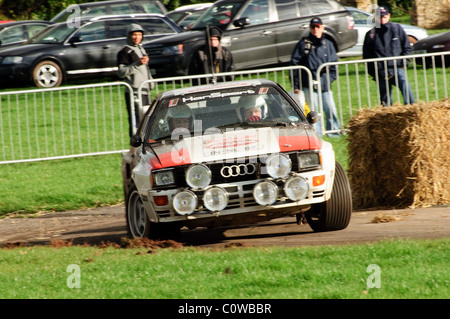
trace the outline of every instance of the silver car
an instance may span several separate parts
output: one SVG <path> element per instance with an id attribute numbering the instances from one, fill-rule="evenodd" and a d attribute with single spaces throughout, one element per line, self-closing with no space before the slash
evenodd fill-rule
<path id="1" fill-rule="evenodd" d="M 354 27 L 358 32 L 358 38 L 357 43 L 353 47 L 338 53 L 338 56 L 341 57 L 362 56 L 362 49 L 366 33 L 373 27 L 374 15 L 365 11 L 356 8 L 350 7 L 345 7 L 350 13 L 354 20 Z M 403 24 L 399 24 L 403 27 L 409 38 L 411 45 L 422 39 L 427 37 L 428 35 L 426 30 L 422 28 L 415 26 Z"/>

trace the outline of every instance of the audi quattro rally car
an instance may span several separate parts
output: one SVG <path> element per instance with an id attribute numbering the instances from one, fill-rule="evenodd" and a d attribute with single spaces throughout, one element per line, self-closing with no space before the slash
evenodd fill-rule
<path id="1" fill-rule="evenodd" d="M 212 227 L 254 223 L 288 215 L 299 218 L 304 216 L 314 231 L 327 231 L 345 229 L 349 223 L 352 210 L 351 194 L 348 179 L 341 165 L 335 161 L 335 155 L 331 144 L 320 139 L 311 125 L 317 118 L 317 114 L 311 111 L 306 118 L 300 108 L 281 86 L 268 80 L 247 80 L 183 88 L 161 93 L 151 104 L 139 126 L 136 135 L 131 138 L 131 150 L 123 155 L 122 171 L 126 204 L 126 219 L 129 232 L 132 237 L 163 236 L 181 228 Z"/>

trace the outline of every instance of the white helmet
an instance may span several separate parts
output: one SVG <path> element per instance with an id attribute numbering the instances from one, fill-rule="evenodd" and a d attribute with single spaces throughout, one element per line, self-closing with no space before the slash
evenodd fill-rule
<path id="1" fill-rule="evenodd" d="M 261 110 L 261 119 L 264 119 L 267 115 L 267 110 L 268 110 L 266 101 L 262 95 L 245 95 L 240 98 L 238 103 L 237 112 L 237 116 L 240 121 L 244 121 L 245 119 L 245 111 L 249 109 L 257 108 Z"/>
<path id="2" fill-rule="evenodd" d="M 194 114 L 190 107 L 185 104 L 180 104 L 182 105 L 172 106 L 174 107 L 169 107 L 166 117 L 169 124 L 169 128 L 172 130 L 175 129 L 172 125 L 171 120 L 175 118 L 176 119 L 189 119 L 190 121 L 190 129 L 193 129 L 194 119 Z"/>

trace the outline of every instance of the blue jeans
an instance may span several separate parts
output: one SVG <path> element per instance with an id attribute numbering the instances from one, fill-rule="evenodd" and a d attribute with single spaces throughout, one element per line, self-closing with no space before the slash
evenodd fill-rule
<path id="1" fill-rule="evenodd" d="M 384 106 L 388 106 L 392 105 L 392 85 L 396 86 L 398 81 L 398 87 L 402 93 L 405 105 L 415 103 L 412 89 L 405 75 L 404 69 L 398 67 L 397 72 L 397 81 L 395 77 L 391 77 L 388 81 L 381 79 L 379 83 L 379 90 L 380 94 L 381 102 Z"/>
<path id="2" fill-rule="evenodd" d="M 322 96 L 323 110 L 325 114 L 325 126 L 327 131 L 332 130 L 340 130 L 340 125 L 337 113 L 337 111 L 332 91 L 322 91 Z M 319 99 L 317 91 L 313 90 L 314 109 L 311 108 L 310 91 L 308 87 L 303 87 L 302 89 L 304 92 L 306 101 L 311 109 L 319 113 Z M 320 137 L 323 135 L 322 130 L 321 121 L 320 121 L 313 125 Z M 328 136 L 339 136 L 339 133 L 329 133 Z"/>

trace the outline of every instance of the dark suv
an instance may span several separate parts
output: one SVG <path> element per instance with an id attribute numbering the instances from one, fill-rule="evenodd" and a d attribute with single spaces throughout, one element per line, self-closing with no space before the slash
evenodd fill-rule
<path id="1" fill-rule="evenodd" d="M 150 68 L 155 69 L 157 77 L 194 74 L 190 69 L 193 54 L 199 47 L 205 43 L 205 32 L 206 26 L 218 26 L 223 30 L 222 45 L 228 47 L 232 53 L 236 70 L 241 70 L 274 65 L 287 64 L 290 60 L 292 52 L 297 42 L 309 33 L 309 22 L 313 16 L 320 16 L 326 28 L 325 36 L 331 40 L 336 47 L 337 51 L 342 51 L 355 45 L 357 40 L 357 31 L 353 29 L 353 19 L 347 10 L 340 4 L 334 0 L 219 0 L 197 20 L 190 31 L 177 35 L 160 38 L 147 43 L 145 47 L 150 56 Z"/>

